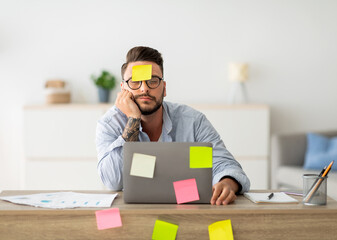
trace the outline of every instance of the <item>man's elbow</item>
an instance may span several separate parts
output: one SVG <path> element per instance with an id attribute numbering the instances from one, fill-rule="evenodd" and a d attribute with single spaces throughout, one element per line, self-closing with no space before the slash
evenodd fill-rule
<path id="1" fill-rule="evenodd" d="M 123 187 L 123 184 L 121 176 L 115 177 L 112 179 L 102 172 L 103 171 L 98 170 L 101 180 L 105 186 L 109 189 L 113 191 L 121 191 Z"/>

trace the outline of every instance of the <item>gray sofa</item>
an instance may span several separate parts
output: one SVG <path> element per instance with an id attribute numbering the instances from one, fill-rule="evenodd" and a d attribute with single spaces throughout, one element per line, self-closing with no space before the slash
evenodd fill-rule
<path id="1" fill-rule="evenodd" d="M 303 189 L 303 185 L 302 174 L 309 173 L 319 174 L 320 170 L 303 170 L 306 147 L 307 142 L 306 133 L 297 133 L 295 134 L 280 134 L 272 136 L 271 151 L 271 173 L 272 189 L 284 189 L 299 190 Z M 328 178 L 327 192 L 329 196 L 337 200 L 337 171 L 330 171 Z M 329 137 L 337 136 L 337 130 L 333 131 L 317 132 L 316 133 Z M 335 163 L 337 165 L 337 158 Z"/>

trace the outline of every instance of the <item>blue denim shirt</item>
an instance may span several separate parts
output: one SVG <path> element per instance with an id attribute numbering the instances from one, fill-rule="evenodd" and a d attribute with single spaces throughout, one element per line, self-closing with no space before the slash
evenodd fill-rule
<path id="1" fill-rule="evenodd" d="M 225 176 L 230 176 L 240 183 L 242 188 L 240 193 L 249 191 L 250 186 L 250 182 L 239 163 L 234 158 L 230 152 L 226 148 L 218 133 L 207 119 L 204 114 L 188 106 L 163 101 L 163 126 L 160 141 L 165 142 L 209 142 L 213 144 L 213 185 L 221 180 Z M 98 122 L 96 130 L 96 146 L 98 154 L 98 172 L 105 186 L 113 190 L 121 190 L 123 187 L 122 177 L 123 161 L 123 153 L 122 149 L 125 141 L 122 137 L 123 130 L 128 120 L 126 115 L 119 110 L 116 106 L 112 106 Z M 140 126 L 139 141 L 150 141 L 148 135 L 142 131 L 142 126 Z"/>

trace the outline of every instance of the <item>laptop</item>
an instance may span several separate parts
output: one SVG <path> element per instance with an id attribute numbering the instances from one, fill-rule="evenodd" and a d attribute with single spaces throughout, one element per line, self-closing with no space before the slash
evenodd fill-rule
<path id="1" fill-rule="evenodd" d="M 191 146 L 199 146 L 212 147 L 212 143 L 176 142 L 126 142 L 123 147 L 124 154 L 123 177 L 123 184 L 124 188 L 123 193 L 125 203 L 177 203 L 173 182 L 195 178 L 197 186 L 200 200 L 194 201 L 188 203 L 209 203 L 212 195 L 212 168 L 190 168 L 189 163 L 189 154 Z M 153 178 L 130 175 L 130 172 L 134 154 L 138 154 L 136 153 L 154 156 L 156 157 L 154 170 L 153 173 Z"/>

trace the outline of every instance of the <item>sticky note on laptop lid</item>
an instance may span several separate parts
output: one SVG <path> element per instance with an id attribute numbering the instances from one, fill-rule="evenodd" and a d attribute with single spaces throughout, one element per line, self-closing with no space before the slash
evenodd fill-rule
<path id="1" fill-rule="evenodd" d="M 147 154 L 134 153 L 131 165 L 130 175 L 136 176 L 149 178 L 153 178 L 155 166 L 156 158 L 156 156 L 146 155 Z"/>
<path id="2" fill-rule="evenodd" d="M 198 146 L 191 146 L 190 149 L 190 168 L 212 168 L 212 147 Z"/>
<path id="3" fill-rule="evenodd" d="M 174 189 L 176 197 L 177 203 L 178 204 L 200 200 L 198 190 L 195 177 L 194 179 L 190 179 L 173 182 Z"/>
<path id="4" fill-rule="evenodd" d="M 152 236 L 152 239 L 160 239 L 171 240 L 175 240 L 176 238 L 178 227 L 178 225 L 159 220 L 156 220 Z"/>
<path id="5" fill-rule="evenodd" d="M 234 239 L 233 235 L 232 228 L 231 220 L 229 219 L 230 220 L 219 221 L 212 224 L 208 226 L 210 240 L 220 240 L 224 239 L 228 240 L 232 240 Z"/>
<path id="6" fill-rule="evenodd" d="M 132 81 L 141 81 L 148 80 L 152 78 L 152 65 L 137 65 L 132 67 Z"/>

